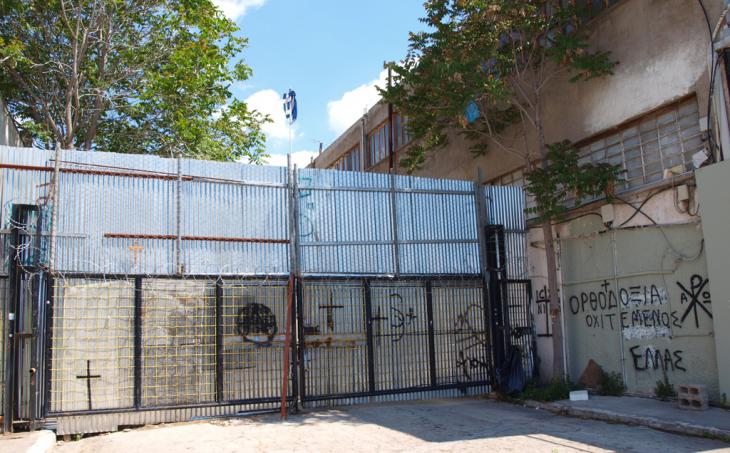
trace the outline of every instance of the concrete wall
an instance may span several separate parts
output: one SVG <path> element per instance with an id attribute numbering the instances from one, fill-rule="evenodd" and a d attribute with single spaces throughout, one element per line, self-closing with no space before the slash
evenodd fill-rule
<path id="1" fill-rule="evenodd" d="M 651 394 L 658 380 L 666 376 L 671 384 L 690 383 L 706 385 L 713 399 L 719 399 L 712 310 L 701 228 L 697 223 L 615 229 L 606 229 L 599 217 L 589 216 L 567 224 L 568 235 L 560 238 L 560 250 L 569 377 L 576 381 L 590 360 L 594 360 L 607 371 L 620 372 L 629 391 Z"/>
<path id="2" fill-rule="evenodd" d="M 717 360 L 720 392 L 727 398 L 730 394 L 730 355 L 726 349 L 730 342 L 730 332 L 727 328 L 730 323 L 730 243 L 728 239 L 730 215 L 730 162 L 726 161 L 721 163 L 699 170 L 697 176 L 699 187 L 699 199 L 702 206 L 703 227 L 710 283 L 710 290 L 713 294 L 712 305 L 713 320 L 715 327 L 715 332 Z"/>

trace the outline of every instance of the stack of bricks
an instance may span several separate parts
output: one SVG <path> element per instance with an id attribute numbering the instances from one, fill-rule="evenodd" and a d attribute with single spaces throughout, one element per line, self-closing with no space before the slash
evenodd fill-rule
<path id="1" fill-rule="evenodd" d="M 679 384 L 678 400 L 679 408 L 683 409 L 702 410 L 707 410 L 709 406 L 708 394 L 704 385 Z"/>

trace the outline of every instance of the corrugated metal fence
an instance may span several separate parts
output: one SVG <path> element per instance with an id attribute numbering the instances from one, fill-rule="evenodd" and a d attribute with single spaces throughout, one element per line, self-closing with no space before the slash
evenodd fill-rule
<path id="1" fill-rule="evenodd" d="M 514 289 L 525 282 L 524 196 L 519 188 L 476 187 L 472 182 L 310 169 L 293 169 L 131 155 L 69 151 L 55 152 L 0 146 L 0 196 L 4 274 L 40 275 L 24 300 L 13 287 L 4 291 L 5 307 L 27 302 L 37 330 L 31 359 L 10 348 L 12 389 L 5 387 L 6 407 L 25 421 L 56 419 L 59 432 L 90 432 L 138 422 L 167 421 L 253 409 L 279 407 L 283 382 L 289 382 L 287 397 L 291 405 L 417 397 L 485 391 L 492 384 L 496 366 L 495 335 L 506 335 L 523 353 L 528 376 L 532 368 L 528 296 Z M 492 267 L 487 264 L 488 223 L 501 230 Z M 17 381 L 22 367 L 42 370 L 26 383 Z M 12 217 L 21 207 L 34 213 L 24 225 Z M 12 231 L 25 238 L 25 254 L 10 240 Z M 294 300 L 295 312 L 286 311 L 290 300 Z"/>

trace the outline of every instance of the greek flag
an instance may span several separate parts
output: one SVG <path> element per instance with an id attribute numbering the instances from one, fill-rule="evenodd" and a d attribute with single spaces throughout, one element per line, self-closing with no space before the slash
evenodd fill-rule
<path id="1" fill-rule="evenodd" d="M 296 94 L 293 90 L 289 89 L 289 91 L 283 94 L 282 98 L 283 100 L 283 106 L 285 113 L 286 118 L 289 122 L 289 124 L 293 124 L 297 118 L 297 109 Z"/>

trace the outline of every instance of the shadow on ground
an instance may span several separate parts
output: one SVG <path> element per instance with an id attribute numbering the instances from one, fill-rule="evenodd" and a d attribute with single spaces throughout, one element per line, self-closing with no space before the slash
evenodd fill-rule
<path id="1" fill-rule="evenodd" d="M 290 417 L 289 423 L 298 423 L 303 426 L 330 423 L 353 425 L 373 424 L 409 435 L 428 443 L 442 443 L 501 437 L 531 438 L 546 444 L 554 444 L 556 448 L 564 447 L 577 451 L 594 451 L 581 449 L 575 444 L 583 444 L 608 451 L 716 451 L 720 449 L 730 451 L 730 445 L 720 441 L 682 436 L 658 431 L 643 427 L 619 425 L 596 421 L 557 416 L 550 413 L 485 399 L 467 398 L 364 405 L 321 411 L 311 411 Z"/>

